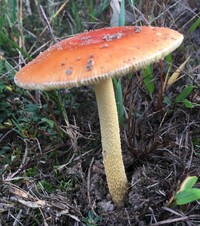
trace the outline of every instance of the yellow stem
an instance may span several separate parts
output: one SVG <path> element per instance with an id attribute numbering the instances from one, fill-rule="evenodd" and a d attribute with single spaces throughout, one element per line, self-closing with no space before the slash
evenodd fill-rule
<path id="1" fill-rule="evenodd" d="M 125 172 L 122 156 L 121 150 L 120 133 L 119 127 L 117 110 L 114 92 L 112 81 L 110 78 L 94 86 L 97 102 L 99 115 L 101 134 L 103 157 L 104 164 L 108 186 L 112 199 L 117 205 L 121 205 L 123 203 L 128 187 L 128 181 Z"/>

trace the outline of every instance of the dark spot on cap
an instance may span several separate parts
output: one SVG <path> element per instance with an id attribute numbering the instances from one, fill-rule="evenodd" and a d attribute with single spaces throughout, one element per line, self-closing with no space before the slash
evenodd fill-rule
<path id="1" fill-rule="evenodd" d="M 71 75 L 72 73 L 72 67 L 70 67 L 70 68 L 66 70 L 66 75 Z"/>
<path id="2" fill-rule="evenodd" d="M 87 71 L 91 71 L 93 68 L 94 63 L 93 56 L 94 55 L 90 55 L 90 56 L 87 62 L 86 69 Z"/>

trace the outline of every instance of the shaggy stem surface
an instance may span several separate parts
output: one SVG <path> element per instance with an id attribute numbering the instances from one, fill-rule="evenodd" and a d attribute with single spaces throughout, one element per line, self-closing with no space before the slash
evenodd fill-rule
<path id="1" fill-rule="evenodd" d="M 119 123 L 114 91 L 112 81 L 110 78 L 94 86 L 97 102 L 99 115 L 101 134 L 102 146 L 103 154 L 103 158 L 107 181 L 108 187 L 113 201 L 118 205 L 122 204 L 126 195 L 128 187 L 128 181 L 126 176 L 122 157 L 120 137 Z"/>

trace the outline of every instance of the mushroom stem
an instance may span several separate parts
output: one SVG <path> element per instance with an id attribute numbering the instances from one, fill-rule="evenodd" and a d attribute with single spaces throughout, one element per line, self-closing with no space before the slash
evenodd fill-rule
<path id="1" fill-rule="evenodd" d="M 98 108 L 100 124 L 102 145 L 103 158 L 108 186 L 112 199 L 117 205 L 121 205 L 123 202 L 128 189 L 128 181 L 126 176 L 123 162 L 121 149 L 120 134 L 118 118 L 117 110 L 114 91 L 112 81 L 109 77 L 108 79 L 95 85 L 94 88 L 96 96 Z"/>

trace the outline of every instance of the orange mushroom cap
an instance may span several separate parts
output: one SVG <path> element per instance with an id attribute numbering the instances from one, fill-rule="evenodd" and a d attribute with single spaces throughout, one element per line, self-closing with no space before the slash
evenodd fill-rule
<path id="1" fill-rule="evenodd" d="M 79 34 L 64 40 L 54 45 L 42 53 L 20 70 L 15 76 L 15 81 L 18 86 L 28 89 L 38 89 L 45 90 L 74 87 L 75 86 L 95 84 L 109 77 L 118 77 L 123 75 L 132 70 L 136 71 L 141 68 L 164 57 L 175 49 L 181 44 L 183 37 L 179 32 L 167 28 L 157 27 L 136 27 L 129 26 L 125 27 L 104 28 Z"/>

